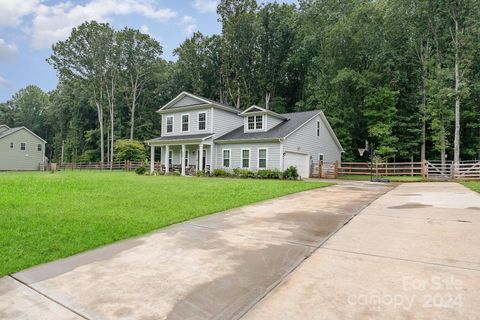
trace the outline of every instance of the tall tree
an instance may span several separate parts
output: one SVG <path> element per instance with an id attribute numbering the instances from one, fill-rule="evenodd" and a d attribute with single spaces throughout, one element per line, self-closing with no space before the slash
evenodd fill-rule
<path id="1" fill-rule="evenodd" d="M 156 64 L 159 60 L 162 53 L 162 47 L 159 42 L 148 35 L 134 29 L 126 28 L 117 34 L 118 45 L 121 50 L 121 65 L 125 70 L 125 74 L 129 85 L 130 107 L 130 140 L 134 140 L 135 120 L 135 114 L 138 102 L 149 81 L 151 81 L 156 70 L 155 69 Z"/>

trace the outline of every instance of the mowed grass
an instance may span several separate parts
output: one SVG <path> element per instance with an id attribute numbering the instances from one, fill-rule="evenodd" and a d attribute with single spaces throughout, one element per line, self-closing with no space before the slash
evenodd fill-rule
<path id="1" fill-rule="evenodd" d="M 472 189 L 472 190 L 480 193 L 480 181 L 465 181 L 467 182 L 463 182 L 463 185 L 467 186 L 468 188 Z"/>
<path id="2" fill-rule="evenodd" d="M 162 177 L 140 176 L 126 172 L 85 172 L 29 173 L 0 173 L 0 276 L 15 272 L 31 266 L 65 257 L 106 244 L 138 235 L 182 221 L 236 207 L 301 191 L 327 186 L 327 183 L 315 182 L 176 177 Z"/>

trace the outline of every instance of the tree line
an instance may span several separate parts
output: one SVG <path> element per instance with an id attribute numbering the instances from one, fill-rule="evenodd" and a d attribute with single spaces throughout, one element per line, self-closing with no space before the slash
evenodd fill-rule
<path id="1" fill-rule="evenodd" d="M 244 109 L 254 104 L 282 113 L 318 109 L 323 109 L 345 150 L 344 160 L 362 160 L 356 149 L 364 146 L 366 140 L 376 145 L 375 156 L 388 160 L 433 159 L 480 159 L 480 3 L 474 0 L 300 0 L 297 5 L 272 3 L 260 5 L 254 0 L 221 0 L 216 11 L 222 27 L 221 33 L 209 36 L 196 32 L 174 50 L 175 63 L 162 59 L 163 48 L 157 40 L 134 29 L 115 30 L 107 23 L 86 22 L 74 29 L 68 39 L 55 44 L 48 62 L 56 70 L 59 80 L 57 88 L 45 94 L 37 86 L 29 86 L 15 94 L 9 101 L 0 105 L 0 122 L 10 125 L 26 125 L 49 142 L 47 154 L 57 160 L 63 143 L 67 161 L 109 161 L 116 158 L 117 141 L 149 139 L 160 134 L 160 120 L 155 110 L 184 90 Z"/>

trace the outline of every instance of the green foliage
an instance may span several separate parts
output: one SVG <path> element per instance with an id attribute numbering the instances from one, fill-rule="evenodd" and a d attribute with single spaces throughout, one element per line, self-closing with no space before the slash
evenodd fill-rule
<path id="1" fill-rule="evenodd" d="M 116 140 L 115 144 L 114 159 L 117 161 L 123 161 L 127 160 L 132 161 L 144 161 L 147 157 L 145 145 L 143 142 L 134 140 L 121 140 Z"/>
<path id="2" fill-rule="evenodd" d="M 215 169 L 214 171 L 213 169 L 212 176 L 219 177 L 227 177 L 231 175 L 225 170 L 223 169 Z"/>
<path id="3" fill-rule="evenodd" d="M 299 176 L 297 168 L 294 166 L 289 166 L 283 173 L 283 179 L 290 180 L 298 180 Z"/>
<path id="4" fill-rule="evenodd" d="M 234 177 L 243 178 L 256 178 L 256 172 L 246 169 L 238 168 L 234 168 L 233 171 L 233 175 Z"/>
<path id="5" fill-rule="evenodd" d="M 274 169 L 275 170 L 266 169 L 262 169 L 257 171 L 257 177 L 263 179 L 282 179 L 283 177 L 282 173 L 278 170 Z"/>
<path id="6" fill-rule="evenodd" d="M 196 176 L 199 177 L 205 177 L 206 175 L 206 174 L 203 170 L 199 170 L 196 172 Z"/>
<path id="7" fill-rule="evenodd" d="M 144 166 L 140 166 L 135 169 L 135 173 L 138 175 L 144 175 L 146 172 L 146 168 Z"/>

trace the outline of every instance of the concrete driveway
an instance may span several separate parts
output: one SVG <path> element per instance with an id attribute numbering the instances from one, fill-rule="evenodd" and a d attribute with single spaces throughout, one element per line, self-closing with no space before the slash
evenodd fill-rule
<path id="1" fill-rule="evenodd" d="M 480 319 L 480 195 L 456 183 L 411 183 L 401 185 L 374 202 L 334 235 L 293 273 L 288 277 L 246 315 L 244 319 L 447 319 Z"/>
<path id="2" fill-rule="evenodd" d="M 239 319 L 307 258 L 332 234 L 345 224 L 353 216 L 381 195 L 390 190 L 389 186 L 353 182 L 305 192 L 182 223 L 141 237 L 121 242 L 61 260 L 36 267 L 0 279 L 0 319 Z"/>

